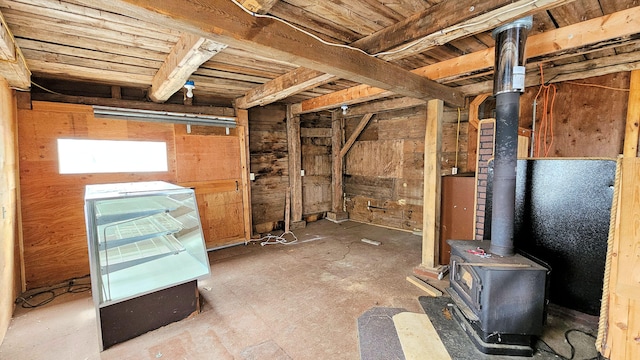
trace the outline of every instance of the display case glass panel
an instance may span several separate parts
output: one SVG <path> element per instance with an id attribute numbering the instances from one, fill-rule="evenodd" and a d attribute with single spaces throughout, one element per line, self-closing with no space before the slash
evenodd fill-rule
<path id="1" fill-rule="evenodd" d="M 85 208 L 93 292 L 96 305 L 100 307 L 193 280 L 209 276 L 210 269 L 197 207 L 193 190 L 164 182 L 141 182 L 112 184 L 87 185 L 85 197 Z"/>

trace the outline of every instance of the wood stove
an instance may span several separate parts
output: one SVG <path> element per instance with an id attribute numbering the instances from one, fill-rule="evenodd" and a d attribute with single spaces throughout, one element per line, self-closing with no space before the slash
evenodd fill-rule
<path id="1" fill-rule="evenodd" d="M 494 178 L 492 190 L 491 241 L 447 241 L 451 245 L 450 276 L 450 288 L 447 289 L 456 305 L 454 313 L 459 322 L 479 350 L 487 354 L 533 356 L 532 337 L 541 335 L 545 313 L 547 269 L 522 255 L 515 254 L 513 237 L 515 222 L 515 196 L 519 107 L 519 97 L 525 86 L 524 46 L 528 31 L 532 25 L 531 16 L 496 28 L 493 32 L 496 43 L 495 51 L 494 94 L 496 98 L 496 127 L 494 161 Z"/>
<path id="2" fill-rule="evenodd" d="M 448 240 L 451 246 L 450 277 L 450 287 L 448 291 L 456 305 L 454 314 L 478 349 L 484 353 L 502 355 L 533 356 L 532 337 L 541 335 L 546 305 L 545 293 L 547 269 L 535 262 L 521 255 L 507 257 L 489 256 L 482 250 L 490 248 L 490 241 Z"/>

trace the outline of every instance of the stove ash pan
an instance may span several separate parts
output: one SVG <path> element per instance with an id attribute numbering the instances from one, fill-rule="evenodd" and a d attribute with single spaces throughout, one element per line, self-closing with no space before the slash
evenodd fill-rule
<path id="1" fill-rule="evenodd" d="M 545 320 L 546 298 L 546 277 L 548 269 L 520 255 L 506 257 L 492 256 L 485 259 L 470 252 L 479 248 L 488 249 L 491 241 L 462 241 L 448 240 L 451 246 L 450 279 L 452 298 L 480 338 L 487 343 L 510 343 L 529 345 L 530 337 L 542 335 L 542 328 Z"/>

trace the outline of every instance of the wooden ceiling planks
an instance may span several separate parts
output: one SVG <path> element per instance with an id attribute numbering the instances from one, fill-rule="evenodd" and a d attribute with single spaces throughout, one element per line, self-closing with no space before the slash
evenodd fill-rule
<path id="1" fill-rule="evenodd" d="M 117 13 L 112 2 L 97 2 L 93 0 L 0 0 L 0 11 L 6 14 L 8 26 L 16 37 L 16 42 L 25 52 L 38 76 L 93 81 L 97 83 L 148 88 L 151 84 L 145 82 L 151 71 L 157 71 L 181 34 L 180 29 L 143 19 L 144 9 L 128 14 Z M 289 21 L 327 40 L 339 43 L 352 43 L 433 7 L 464 3 L 456 0 L 333 0 L 319 2 L 310 0 L 280 0 L 276 2 L 260 0 L 271 7 L 269 13 Z M 287 59 L 274 59 L 266 53 L 257 56 L 248 49 L 239 49 L 232 46 L 224 50 L 205 63 L 194 73 L 201 91 L 213 91 L 216 96 L 234 98 L 244 89 L 248 91 L 296 69 Z M 563 6 L 535 13 L 533 35 L 638 5 L 635 0 L 577 0 Z M 473 36 L 469 36 L 394 62 L 404 69 L 411 70 L 492 47 L 494 42 L 488 30 Z M 551 55 L 541 60 L 547 68 L 570 65 L 577 62 L 583 62 L 640 51 L 638 44 L 632 37 L 613 44 L 604 44 L 579 55 L 571 54 Z M 300 101 L 354 86 L 353 82 L 341 80 L 329 83 L 319 82 L 317 86 L 287 98 L 285 102 Z M 490 72 L 480 72 L 450 80 L 451 85 L 472 84 L 490 79 Z M 606 59 L 599 63 L 616 64 L 613 59 Z M 126 80 L 127 74 L 135 74 Z M 225 96 L 224 87 L 229 90 Z"/>

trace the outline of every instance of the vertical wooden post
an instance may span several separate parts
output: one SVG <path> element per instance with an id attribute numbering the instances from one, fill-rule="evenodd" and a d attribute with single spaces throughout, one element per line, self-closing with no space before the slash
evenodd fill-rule
<path id="1" fill-rule="evenodd" d="M 348 218 L 348 214 L 343 211 L 343 158 L 341 155 L 343 140 L 343 132 L 342 122 L 337 112 L 332 112 L 332 185 L 331 189 L 332 195 L 331 200 L 332 198 L 331 212 L 327 212 L 327 219 L 334 221 L 341 221 Z"/>
<path id="2" fill-rule="evenodd" d="M 602 309 L 596 347 L 607 358 L 628 360 L 640 358 L 640 343 L 638 335 L 640 331 L 640 274 L 640 257 L 637 252 L 640 247 L 640 190 L 640 160 L 637 156 L 638 150 L 640 111 L 640 70 L 633 70 L 631 76 L 623 154 L 617 178 L 619 182 L 614 189 L 614 197 L 619 193 L 617 205 L 612 211 L 618 211 L 610 217 L 616 221 L 610 230 L 604 280 Z"/>
<path id="3" fill-rule="evenodd" d="M 247 130 L 248 126 L 244 125 L 240 125 L 238 128 L 238 135 L 240 142 L 240 160 L 242 184 L 242 203 L 244 204 L 243 208 L 244 230 L 244 234 L 245 240 L 249 240 L 253 235 L 252 217 L 251 208 L 251 184 L 249 180 L 251 169 L 250 171 L 251 157 L 249 154 L 249 131 Z M 243 118 L 247 112 L 246 110 L 239 110 L 238 113 L 245 112 L 242 114 Z M 238 116 L 238 122 L 240 122 L 240 116 Z M 243 121 L 245 124 L 247 121 Z"/>
<path id="4" fill-rule="evenodd" d="M 300 124 L 300 118 L 298 114 L 294 116 L 290 104 L 287 107 L 287 127 L 289 174 L 289 185 L 291 189 L 291 229 L 304 228 L 306 223 L 302 218 L 302 188 L 301 165 L 301 147 Z"/>
<path id="5" fill-rule="evenodd" d="M 15 298 L 20 288 L 21 275 L 16 262 L 21 255 L 16 253 L 16 244 L 18 238 L 16 232 L 17 172 L 16 141 L 17 123 L 15 119 L 16 109 L 16 102 L 13 92 L 5 79 L 0 77 L 0 141 L 0 176 L 0 265 L 0 313 L 0 344 L 4 337 L 9 325 L 13 311 Z"/>
<path id="6" fill-rule="evenodd" d="M 427 269 L 434 269 L 439 266 L 439 246 L 441 187 L 441 153 L 442 133 L 443 111 L 443 101 L 438 99 L 428 101 L 427 108 L 424 160 L 424 187 L 423 220 L 422 262 L 421 267 Z"/>
<path id="7" fill-rule="evenodd" d="M 635 70 L 631 71 L 630 89 L 628 104 L 626 124 L 623 154 L 624 158 L 631 157 L 636 157 L 638 152 L 638 146 L 640 123 L 640 70 Z"/>
<path id="8" fill-rule="evenodd" d="M 250 180 L 250 163 L 249 142 L 248 111 L 246 110 L 237 109 L 236 113 L 238 125 L 238 134 L 240 142 L 241 172 L 243 195 L 243 212 L 245 240 L 251 239 L 253 233 L 252 222 L 251 191 Z"/>

